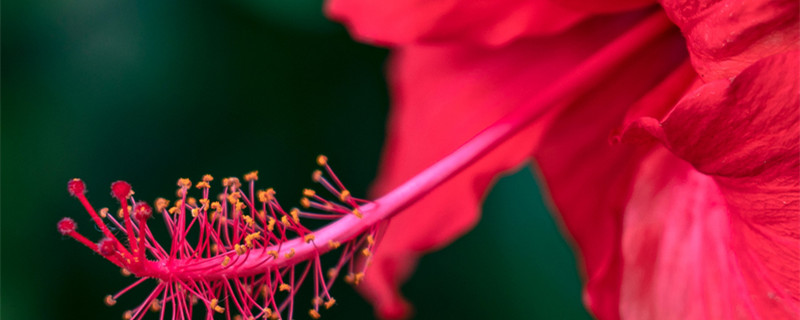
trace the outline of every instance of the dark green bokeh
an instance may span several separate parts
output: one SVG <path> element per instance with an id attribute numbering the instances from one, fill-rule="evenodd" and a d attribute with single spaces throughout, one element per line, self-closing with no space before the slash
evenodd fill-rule
<path id="1" fill-rule="evenodd" d="M 66 194 L 66 180 L 78 176 L 88 183 L 88 197 L 96 207 L 115 207 L 107 188 L 111 182 L 122 178 L 133 184 L 137 198 L 150 201 L 159 196 L 172 195 L 177 177 L 198 178 L 206 172 L 220 178 L 259 169 L 261 186 L 275 186 L 284 199 L 291 199 L 309 184 L 315 154 L 325 153 L 355 195 L 364 195 L 377 169 L 389 103 L 382 69 L 388 51 L 351 42 L 344 28 L 323 18 L 319 1 L 246 0 L 232 1 L 4 1 L 2 16 L 2 165 L 0 315 L 2 319 L 117 319 L 123 311 L 136 305 L 145 296 L 145 287 L 124 296 L 114 308 L 104 307 L 102 297 L 131 283 L 113 266 L 55 231 L 55 223 L 63 216 L 74 217 L 83 233 L 93 239 L 100 237 L 77 201 Z M 461 318 L 588 318 L 580 302 L 579 283 L 572 254 L 540 201 L 530 172 L 526 170 L 502 181 L 487 199 L 484 220 L 475 231 L 440 252 L 426 256 L 405 290 L 417 307 L 418 319 Z M 326 319 L 372 318 L 371 307 L 348 286 L 338 285 L 335 294 L 339 304 L 323 315 Z"/>

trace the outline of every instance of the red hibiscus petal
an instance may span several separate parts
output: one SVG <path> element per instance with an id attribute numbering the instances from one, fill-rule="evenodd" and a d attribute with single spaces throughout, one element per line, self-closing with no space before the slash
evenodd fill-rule
<path id="1" fill-rule="evenodd" d="M 583 19 L 588 15 L 564 7 L 551 0 L 458 1 L 454 0 L 435 1 L 415 0 L 372 1 L 368 0 L 330 0 L 326 7 L 327 14 L 333 19 L 343 22 L 357 39 L 366 42 L 386 45 L 409 44 L 415 42 L 460 41 L 491 46 L 502 45 L 522 36 L 545 35 L 563 31 Z"/>
<path id="2" fill-rule="evenodd" d="M 579 0 L 561 0 L 559 3 L 565 6 L 582 12 L 603 13 L 619 12 L 644 7 L 656 3 L 656 0 L 609 0 L 605 1 Z"/>
<path id="3" fill-rule="evenodd" d="M 786 292 L 766 285 L 770 280 L 758 270 L 762 263 L 748 251 L 741 248 L 736 239 L 741 229 L 735 226 L 742 222 L 731 215 L 724 193 L 713 177 L 700 173 L 684 161 L 662 149 L 644 161 L 625 214 L 622 251 L 624 264 L 620 307 L 623 318 L 640 319 L 735 319 L 743 318 L 782 319 L 793 318 L 798 311 L 780 301 L 792 300 Z M 758 296 L 770 303 L 760 305 Z M 782 261 L 797 265 L 796 256 L 794 261 Z"/>
<path id="4" fill-rule="evenodd" d="M 640 121 L 624 134 L 625 139 L 646 134 L 659 140 L 678 157 L 687 160 L 688 164 L 672 156 L 654 155 L 646 162 L 626 213 L 624 254 L 626 263 L 623 281 L 623 294 L 633 300 L 622 306 L 622 312 L 634 318 L 736 318 L 791 319 L 800 312 L 800 256 L 797 249 L 800 245 L 800 156 L 800 95 L 798 50 L 762 59 L 745 70 L 732 81 L 720 80 L 707 84 L 688 94 L 662 122 L 649 119 Z"/>
<path id="5" fill-rule="evenodd" d="M 693 63 L 700 77 L 706 81 L 711 81 L 730 78 L 737 75 L 745 68 L 764 57 L 789 50 L 794 50 L 800 40 L 800 2 L 793 0 L 763 0 L 749 1 L 727 0 L 661 0 L 662 4 L 671 20 L 677 24 L 687 40 L 687 46 L 691 54 Z"/>
<path id="6" fill-rule="evenodd" d="M 687 56 L 679 36 L 674 32 L 674 42 L 667 41 L 648 48 L 617 71 L 613 80 L 585 96 L 556 119 L 535 154 L 546 189 L 569 234 L 579 250 L 586 279 L 584 300 L 591 312 L 600 319 L 619 319 L 619 292 L 622 268 L 620 251 L 623 210 L 631 190 L 633 176 L 645 149 L 628 145 L 609 146 L 607 138 L 611 130 L 623 122 L 631 107 L 644 109 L 637 112 L 660 112 L 676 102 L 693 80 L 693 74 L 685 65 Z M 666 54 L 675 48 L 679 48 L 676 53 Z"/>
<path id="7" fill-rule="evenodd" d="M 383 166 L 375 188 L 377 195 L 386 192 L 449 153 L 487 126 L 534 96 L 536 92 L 586 58 L 637 20 L 628 15 L 593 19 L 576 27 L 562 36 L 539 38 L 516 42 L 500 49 L 479 49 L 469 46 L 410 46 L 401 50 L 393 57 L 392 82 L 395 98 Z M 402 213 L 393 218 L 375 255 L 365 281 L 360 288 L 375 305 L 383 317 L 403 316 L 407 307 L 397 289 L 411 271 L 419 254 L 447 244 L 472 227 L 477 222 L 480 199 L 498 173 L 513 167 L 530 155 L 549 120 L 544 119 L 536 126 L 521 133 Z M 576 134 L 586 125 L 595 128 L 595 120 L 599 125 L 602 146 L 607 148 L 606 138 L 610 128 L 618 125 L 626 107 L 635 101 L 685 60 L 682 40 L 676 31 L 656 42 L 618 72 L 620 81 L 610 82 L 614 90 L 599 89 L 588 98 L 581 103 L 590 113 L 583 112 L 578 123 L 567 129 Z M 582 161 L 587 160 L 581 155 L 574 155 Z"/>

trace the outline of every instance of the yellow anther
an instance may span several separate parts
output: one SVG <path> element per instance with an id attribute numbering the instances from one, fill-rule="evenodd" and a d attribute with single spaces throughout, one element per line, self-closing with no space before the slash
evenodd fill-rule
<path id="1" fill-rule="evenodd" d="M 199 209 L 197 208 L 193 208 L 195 209 L 191 209 L 191 213 L 192 217 L 197 217 L 199 213 Z"/>
<path id="2" fill-rule="evenodd" d="M 107 208 L 101 208 L 99 211 L 99 213 L 100 217 L 105 218 L 107 217 L 109 209 Z"/>
<path id="3" fill-rule="evenodd" d="M 121 209 L 118 209 L 117 214 L 119 218 L 124 218 L 124 213 L 123 208 L 119 208 Z M 132 207 L 130 206 L 126 206 L 128 211 L 130 212 L 132 209 Z"/>
<path id="4" fill-rule="evenodd" d="M 336 300 L 332 298 L 329 298 L 331 299 L 324 303 L 324 305 L 326 309 L 330 309 L 336 302 Z"/>
<path id="5" fill-rule="evenodd" d="M 281 221 L 283 225 L 288 227 L 289 225 L 290 227 L 290 224 L 288 220 L 287 215 L 286 217 L 285 215 L 281 217 Z"/>
<path id="6" fill-rule="evenodd" d="M 229 180 L 230 185 L 233 189 L 234 191 L 241 187 L 241 184 L 238 178 L 234 177 L 230 177 Z"/>
<path id="7" fill-rule="evenodd" d="M 292 208 L 294 209 L 290 210 L 290 214 L 292 218 L 295 223 L 299 223 L 299 210 L 296 208 Z"/>
<path id="8" fill-rule="evenodd" d="M 235 244 L 234 248 L 237 253 L 237 254 L 242 255 L 246 253 L 247 251 L 247 250 L 246 246 L 238 245 L 240 244 Z"/>
<path id="9" fill-rule="evenodd" d="M 369 257 L 371 253 L 369 249 L 367 248 L 366 248 L 361 251 L 361 253 L 365 256 Z"/>
<path id="10" fill-rule="evenodd" d="M 236 209 L 237 211 L 241 211 L 246 208 L 246 206 L 243 202 L 240 202 L 236 203 Z"/>
<path id="11" fill-rule="evenodd" d="M 185 196 L 186 194 L 185 189 L 181 188 L 180 188 L 176 190 L 176 194 L 175 192 L 177 198 L 181 198 Z"/>
<path id="12" fill-rule="evenodd" d="M 328 243 L 329 248 L 334 249 L 338 249 L 341 244 L 341 243 L 337 241 L 329 240 Z"/>
<path id="13" fill-rule="evenodd" d="M 174 207 L 180 208 L 179 207 L 183 206 L 184 202 L 183 199 L 179 199 L 175 201 Z"/>
<path id="14" fill-rule="evenodd" d="M 309 208 L 310 206 L 310 200 L 308 198 L 304 197 L 302 199 L 301 197 L 300 204 L 305 208 Z"/>
<path id="15" fill-rule="evenodd" d="M 291 290 L 291 286 L 285 283 L 282 283 L 279 287 L 279 291 L 289 291 Z"/>
<path id="16" fill-rule="evenodd" d="M 338 270 L 335 268 L 330 268 L 327 273 L 327 275 L 329 279 L 333 279 L 337 277 L 338 275 Z"/>
<path id="17" fill-rule="evenodd" d="M 277 259 L 278 257 L 278 252 L 274 250 L 270 250 L 266 252 L 268 253 L 266 254 L 273 256 L 274 259 Z"/>
<path id="18" fill-rule="evenodd" d="M 306 197 L 313 197 L 315 195 L 315 191 L 311 189 L 304 189 L 303 191 L 303 195 Z"/>
<path id="19" fill-rule="evenodd" d="M 130 310 L 126 311 L 125 311 L 122 316 L 122 319 L 127 320 L 128 320 L 132 319 L 133 315 L 132 311 Z"/>
<path id="20" fill-rule="evenodd" d="M 259 291 L 266 299 L 269 295 L 269 291 L 271 289 L 267 286 L 261 286 L 259 290 Z"/>
<path id="21" fill-rule="evenodd" d="M 360 273 L 356 273 L 354 279 L 354 284 L 357 285 L 362 281 L 364 277 L 364 273 L 362 272 L 358 272 Z"/>
<path id="22" fill-rule="evenodd" d="M 108 306 L 112 306 L 116 304 L 116 299 L 115 301 L 111 295 L 107 295 L 104 300 L 104 303 Z"/>
<path id="23" fill-rule="evenodd" d="M 262 190 L 259 190 L 257 193 L 258 198 L 260 202 L 265 203 L 269 201 L 267 195 L 266 191 Z"/>
<path id="24" fill-rule="evenodd" d="M 350 193 L 348 190 L 343 190 L 340 195 L 339 198 L 340 200 L 344 202 L 345 201 L 349 198 L 351 194 Z"/>
<path id="25" fill-rule="evenodd" d="M 222 207 L 220 203 L 216 201 L 215 201 L 210 204 L 210 208 L 214 210 L 222 210 Z"/>
<path id="26" fill-rule="evenodd" d="M 243 320 L 243 319 L 241 315 L 236 315 L 231 319 L 234 320 Z"/>
<path id="27" fill-rule="evenodd" d="M 209 182 L 213 181 L 214 179 L 211 175 L 207 174 L 205 174 L 202 178 L 203 181 L 208 183 Z"/>
<path id="28" fill-rule="evenodd" d="M 121 268 L 120 271 L 121 275 L 124 275 L 122 276 L 127 277 L 131 275 L 131 272 L 125 268 Z"/>
<path id="29" fill-rule="evenodd" d="M 312 174 L 312 181 L 317 182 L 319 182 L 320 181 L 322 176 L 322 172 L 319 170 L 314 170 Z"/>
<path id="30" fill-rule="evenodd" d="M 167 211 L 171 214 L 176 214 L 176 213 L 179 209 L 176 207 L 172 207 Z"/>
<path id="31" fill-rule="evenodd" d="M 192 184 L 190 180 L 186 178 L 182 178 L 178 180 L 177 185 L 178 186 L 184 188 L 190 188 Z"/>
<path id="32" fill-rule="evenodd" d="M 211 251 L 215 253 L 216 254 L 220 253 L 219 252 L 219 248 L 217 244 L 212 244 L 210 247 Z"/>
<path id="33" fill-rule="evenodd" d="M 249 248 L 253 248 L 254 246 L 253 241 L 257 240 L 261 238 L 260 231 L 247 235 L 245 238 L 246 246 Z"/>
<path id="34" fill-rule="evenodd" d="M 304 239 L 305 242 L 308 243 L 315 239 L 315 236 L 313 234 L 309 234 L 305 236 Z"/>
<path id="35" fill-rule="evenodd" d="M 284 255 L 286 259 L 292 258 L 295 254 L 295 249 L 293 248 L 291 248 L 289 252 Z"/>
<path id="36" fill-rule="evenodd" d="M 157 198 L 155 201 L 155 207 L 156 211 L 160 213 L 164 211 L 168 206 L 169 205 L 169 201 L 163 198 Z"/>
<path id="37" fill-rule="evenodd" d="M 254 227 L 255 223 L 254 219 L 253 219 L 248 215 L 243 215 L 242 217 L 245 222 L 247 226 L 252 227 Z"/>
<path id="38" fill-rule="evenodd" d="M 198 189 L 206 188 L 210 188 L 210 184 L 209 183 L 204 181 L 200 181 L 194 186 Z"/>
<path id="39" fill-rule="evenodd" d="M 314 319 L 320 319 L 321 317 L 321 316 L 316 310 L 312 309 L 310 309 L 309 312 L 309 316 Z"/>
<path id="40" fill-rule="evenodd" d="M 239 193 L 231 193 L 227 198 L 228 202 L 232 203 L 230 204 L 234 204 L 238 203 L 241 196 Z"/>
<path id="41" fill-rule="evenodd" d="M 267 200 L 273 200 L 276 193 L 277 192 L 273 189 L 275 188 L 269 188 L 264 192 L 266 192 L 267 198 Z"/>
<path id="42" fill-rule="evenodd" d="M 274 230 L 274 225 L 275 227 L 276 220 L 272 218 L 269 218 L 267 225 L 267 230 L 271 232 Z"/>
<path id="43" fill-rule="evenodd" d="M 221 215 L 217 215 L 219 222 L 221 225 L 225 225 L 227 223 L 227 219 L 226 217 Z"/>
<path id="44" fill-rule="evenodd" d="M 316 160 L 318 165 L 321 166 L 323 166 L 327 164 L 327 157 L 323 155 L 319 155 Z"/>
<path id="45" fill-rule="evenodd" d="M 193 197 L 188 197 L 186 203 L 191 206 L 196 206 L 197 204 L 197 200 Z"/>
<path id="46" fill-rule="evenodd" d="M 225 187 L 229 187 L 231 184 L 231 180 L 228 178 L 223 178 L 222 183 L 223 186 Z"/>
<path id="47" fill-rule="evenodd" d="M 224 267 L 228 265 L 230 263 L 231 259 L 230 257 L 226 256 L 225 257 L 222 263 L 220 264 Z"/>
<path id="48" fill-rule="evenodd" d="M 211 300 L 209 305 L 210 309 L 211 309 L 219 313 L 223 313 L 225 309 L 219 306 L 218 303 L 219 302 L 217 298 Z"/>
<path id="49" fill-rule="evenodd" d="M 312 299 L 312 306 L 313 304 L 316 308 L 317 307 L 322 304 L 323 304 L 323 299 L 320 297 L 316 297 Z"/>
<path id="50" fill-rule="evenodd" d="M 352 213 L 358 218 L 360 219 L 363 218 L 363 215 L 360 210 L 356 209 L 353 209 Z"/>
<path id="51" fill-rule="evenodd" d="M 264 319 L 267 319 L 272 317 L 273 316 L 273 312 L 272 312 L 271 308 L 267 308 L 265 309 L 264 310 Z"/>
<path id="52" fill-rule="evenodd" d="M 351 273 L 347 274 L 344 279 L 346 283 L 351 284 L 353 284 L 355 281 L 355 275 Z"/>
<path id="53" fill-rule="evenodd" d="M 257 181 L 258 179 L 258 171 L 253 171 L 244 175 L 244 180 L 249 182 L 252 181 Z"/>
<path id="54" fill-rule="evenodd" d="M 260 210 L 256 212 L 258 213 L 257 214 L 258 218 L 262 221 L 266 220 L 266 214 L 265 210 Z"/>
<path id="55" fill-rule="evenodd" d="M 152 312 L 156 312 L 160 311 L 162 307 L 159 300 L 158 299 L 154 299 L 151 304 L 150 307 L 150 309 Z"/>
<path id="56" fill-rule="evenodd" d="M 368 234 L 366 239 L 368 244 L 370 245 L 374 245 L 375 241 L 373 236 Z"/>
<path id="57" fill-rule="evenodd" d="M 210 201 L 209 199 L 203 198 L 204 199 L 199 199 L 198 202 L 199 202 L 204 206 L 208 206 Z"/>

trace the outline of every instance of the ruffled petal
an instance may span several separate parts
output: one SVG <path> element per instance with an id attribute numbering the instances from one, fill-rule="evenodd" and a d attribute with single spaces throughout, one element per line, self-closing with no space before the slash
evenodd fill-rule
<path id="1" fill-rule="evenodd" d="M 794 50 L 800 40 L 800 2 L 793 0 L 759 0 L 751 1 L 729 0 L 661 0 L 662 5 L 672 21 L 682 30 L 695 68 L 702 79 L 707 82 L 734 77 L 753 63 L 765 57 L 789 50 Z"/>
<path id="2" fill-rule="evenodd" d="M 390 190 L 451 152 L 490 124 L 535 96 L 538 91 L 575 66 L 641 18 L 641 14 L 593 19 L 581 24 L 561 36 L 518 41 L 499 49 L 479 49 L 469 46 L 410 46 L 398 51 L 392 58 L 391 80 L 394 102 L 389 125 L 389 136 L 383 158 L 384 162 L 374 189 L 376 196 Z M 397 290 L 400 284 L 407 278 L 421 253 L 446 245 L 473 227 L 477 220 L 481 199 L 497 174 L 520 164 L 530 155 L 549 120 L 543 118 L 537 125 L 524 131 L 392 219 L 374 256 L 364 282 L 359 287 L 376 306 L 380 315 L 389 318 L 406 315 L 406 304 Z M 660 58 L 643 58 L 631 64 L 627 74 L 639 74 L 642 67 L 658 64 L 648 81 L 635 80 L 619 83 L 620 89 L 614 92 L 620 94 L 635 88 L 641 92 L 653 81 L 665 75 L 685 58 L 681 40 L 676 31 L 666 41 L 647 50 L 646 55 Z M 593 117 L 605 116 L 604 105 Z M 664 52 L 675 52 L 674 56 L 663 57 Z M 621 111 L 608 106 L 617 114 Z"/>
<path id="3" fill-rule="evenodd" d="M 382 45 L 402 45 L 414 43 L 453 42 L 462 42 L 490 46 L 500 46 L 521 37 L 553 34 L 565 30 L 589 15 L 566 8 L 551 0 L 460 1 L 456 0 L 431 1 L 419 0 L 392 0 L 382 1 L 360 0 L 331 0 L 327 2 L 326 11 L 329 17 L 345 24 L 357 40 Z"/>
<path id="4" fill-rule="evenodd" d="M 683 51 L 682 40 L 676 31 L 672 34 L 673 40 L 651 46 L 618 70 L 613 79 L 585 96 L 555 119 L 535 154 L 546 192 L 578 250 L 586 281 L 584 301 L 591 312 L 599 319 L 619 319 L 620 289 L 622 262 L 620 251 L 623 212 L 632 188 L 632 178 L 647 148 L 628 145 L 608 145 L 609 133 L 624 121 L 632 106 L 642 113 L 648 114 L 664 112 L 677 101 L 694 80 L 694 74 L 687 66 L 687 53 Z"/>
<path id="5" fill-rule="evenodd" d="M 657 154 L 647 160 L 637 180 L 637 186 L 626 211 L 624 253 L 625 269 L 623 280 L 623 313 L 633 318 L 679 318 L 684 319 L 733 318 L 792 319 L 800 312 L 800 188 L 800 71 L 798 50 L 760 60 L 733 79 L 711 82 L 688 94 L 662 122 L 645 118 L 629 128 L 623 137 L 640 140 L 645 134 L 663 143 L 676 156 Z"/>

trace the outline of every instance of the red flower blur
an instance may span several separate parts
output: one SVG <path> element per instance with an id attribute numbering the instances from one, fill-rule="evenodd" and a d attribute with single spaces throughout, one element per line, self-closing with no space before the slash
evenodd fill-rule
<path id="1" fill-rule="evenodd" d="M 800 139 L 799 30 L 797 1 L 663 0 L 659 5 L 643 0 L 604 1 L 411 1 L 330 0 L 328 14 L 345 23 L 359 40 L 394 48 L 389 71 L 394 100 L 382 169 L 373 191 L 379 196 L 443 157 L 502 116 L 534 99 L 544 88 L 609 47 L 624 45 L 630 36 L 648 35 L 631 57 L 620 57 L 600 86 L 577 92 L 548 108 L 548 114 L 393 219 L 361 288 L 384 318 L 406 317 L 408 308 L 397 288 L 410 275 L 420 254 L 446 245 L 476 224 L 481 199 L 495 177 L 533 157 L 553 204 L 577 249 L 585 276 L 585 304 L 600 319 L 794 318 L 800 311 Z M 664 16 L 675 25 L 660 31 Z"/>

